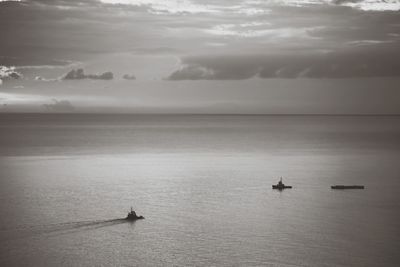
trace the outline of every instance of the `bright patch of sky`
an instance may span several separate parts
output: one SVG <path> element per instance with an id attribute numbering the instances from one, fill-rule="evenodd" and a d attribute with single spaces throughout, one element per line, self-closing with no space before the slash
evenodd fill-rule
<path id="1" fill-rule="evenodd" d="M 339 4 L 344 6 L 348 6 L 366 11 L 395 11 L 400 10 L 400 0 L 364 0 L 346 1 L 324 0 L 278 0 L 273 2 L 280 2 L 287 5 L 300 6 L 314 4 Z"/>
<path id="2" fill-rule="evenodd" d="M 124 4 L 138 6 L 150 6 L 155 12 L 153 13 L 170 13 L 174 14 L 179 13 L 213 13 L 218 12 L 217 7 L 218 6 L 210 5 L 197 4 L 187 0 L 101 0 L 101 2 L 111 4 Z"/>
<path id="3" fill-rule="evenodd" d="M 158 14 L 171 13 L 169 14 L 186 13 L 216 13 L 231 12 L 248 15 L 249 16 L 261 15 L 270 12 L 267 8 L 269 6 L 294 6 L 319 5 L 323 4 L 334 5 L 340 5 L 347 6 L 367 11 L 393 11 L 400 10 L 400 0 L 370 0 L 348 1 L 322 0 L 277 0 L 263 1 L 255 0 L 243 1 L 239 4 L 233 0 L 230 4 L 224 1 L 221 1 L 221 5 L 212 4 L 202 4 L 199 0 L 199 2 L 187 0 L 101 0 L 101 2 L 109 4 L 124 4 L 138 6 L 148 6 L 152 9 L 152 13 Z"/>
<path id="4" fill-rule="evenodd" d="M 342 4 L 344 5 L 356 8 L 367 11 L 396 11 L 400 10 L 400 1 L 398 0 L 384 0 L 386 1 L 378 0 L 363 0 L 365 1 L 355 2 L 350 2 Z"/>
<path id="5" fill-rule="evenodd" d="M 394 41 L 388 40 L 384 41 L 380 40 L 359 40 L 355 41 L 351 41 L 346 44 L 358 46 L 373 45 L 387 43 L 391 43 Z"/>
<path id="6" fill-rule="evenodd" d="M 282 28 L 265 28 L 271 25 L 269 22 L 263 21 L 256 21 L 252 22 L 239 24 L 223 24 L 217 25 L 209 29 L 205 29 L 204 32 L 214 35 L 224 36 L 228 36 L 246 38 L 255 38 L 265 36 L 270 36 L 276 38 L 290 38 L 295 37 L 306 38 L 310 38 L 308 32 L 312 30 L 318 29 L 321 27 L 310 27 L 288 28 L 290 27 Z"/>
<path id="7" fill-rule="evenodd" d="M 36 95 L 26 94 L 27 93 L 21 94 L 16 93 L 0 92 L 0 103 L 4 104 L 5 103 L 10 104 L 23 103 L 38 102 L 42 101 L 47 100 L 47 97 L 40 96 Z"/>

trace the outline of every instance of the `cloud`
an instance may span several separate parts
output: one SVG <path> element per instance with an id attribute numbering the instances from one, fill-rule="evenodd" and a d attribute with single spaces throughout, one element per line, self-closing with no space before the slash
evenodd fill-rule
<path id="1" fill-rule="evenodd" d="M 0 85 L 4 82 L 2 81 L 13 79 L 18 79 L 22 78 L 22 74 L 18 72 L 17 72 L 15 67 L 0 66 Z"/>
<path id="2" fill-rule="evenodd" d="M 256 66 L 249 64 L 241 63 L 239 58 L 237 62 L 235 57 L 232 58 L 235 63 L 231 64 L 230 63 L 221 65 L 217 58 L 213 59 L 207 58 L 196 63 L 196 59 L 186 59 L 189 61 L 193 61 L 186 64 L 183 64 L 181 68 L 170 75 L 166 80 L 236 80 L 247 79 L 252 77 L 256 75 L 257 71 Z M 219 57 L 218 58 L 223 60 L 223 58 Z"/>
<path id="3" fill-rule="evenodd" d="M 81 63 L 83 62 L 65 60 L 61 61 L 62 60 L 55 60 L 53 59 L 51 63 L 53 63 L 51 65 L 47 64 L 38 64 L 40 62 L 34 62 L 39 65 L 17 65 L 15 66 L 16 70 L 42 70 L 46 69 L 50 70 L 57 69 L 62 69 L 76 67 L 83 64 Z M 14 58 L 14 62 L 18 60 L 17 58 Z"/>
<path id="4" fill-rule="evenodd" d="M 147 7 L 149 12 L 156 14 L 175 14 L 186 13 L 190 14 L 203 13 L 219 13 L 229 11 L 233 11 L 241 14 L 250 15 L 261 15 L 269 11 L 266 7 L 283 6 L 303 7 L 315 5 L 338 5 L 347 6 L 365 11 L 395 11 L 400 10 L 400 0 L 279 0 L 259 1 L 255 0 L 239 1 L 209 1 L 209 3 L 203 3 L 206 1 L 196 0 L 76 0 L 72 1 L 60 0 L 32 0 L 29 2 L 34 2 L 46 5 L 63 6 L 74 7 L 112 5 L 116 6 L 127 5 L 141 7 Z M 0 0 L 0 2 L 27 2 L 22 0 Z"/>
<path id="5" fill-rule="evenodd" d="M 125 74 L 124 76 L 123 74 L 123 79 L 130 80 L 135 80 L 136 78 L 134 74 Z"/>
<path id="6" fill-rule="evenodd" d="M 27 55 L 23 51 L 21 54 L 13 56 L 7 56 L 0 54 L 0 65 L 11 66 L 15 66 L 17 70 L 34 69 L 59 69 L 61 68 L 78 66 L 83 62 L 69 60 L 65 60 L 50 58 L 42 56 L 34 55 Z M 19 46 L 19 44 L 15 46 Z M 0 21 L 1 23 L 1 18 Z"/>
<path id="7" fill-rule="evenodd" d="M 237 25 L 233 24 L 226 24 L 216 25 L 209 29 L 205 29 L 204 32 L 214 35 L 227 36 L 239 37 L 246 38 L 250 38 L 269 37 L 279 39 L 283 39 L 297 37 L 310 38 L 307 33 L 314 30 L 321 28 L 319 27 L 303 27 L 305 28 L 297 27 L 293 28 L 289 27 L 285 28 L 267 28 L 268 23 L 254 22 L 253 24 L 247 23 Z"/>
<path id="8" fill-rule="evenodd" d="M 346 6 L 365 11 L 395 11 L 400 10 L 400 0 L 274 0 L 272 1 L 265 1 L 267 5 L 272 4 L 285 6 L 292 6 L 301 7 L 313 5 L 339 5 Z"/>
<path id="9" fill-rule="evenodd" d="M 47 111 L 54 112 L 71 112 L 75 110 L 74 106 L 72 105 L 70 101 L 66 100 L 61 100 L 53 99 L 52 102 L 53 103 L 45 104 L 43 106 Z"/>
<path id="10" fill-rule="evenodd" d="M 172 73 L 166 80 L 241 80 L 255 77 L 266 78 L 344 78 L 367 77 L 391 77 L 400 76 L 400 63 L 390 50 L 397 49 L 399 47 L 388 47 L 386 52 L 382 49 L 375 50 L 369 46 L 362 49 L 359 47 L 355 50 L 315 54 L 283 55 L 241 55 L 205 56 L 189 57 L 182 59 L 182 63 L 181 68 Z"/>
<path id="11" fill-rule="evenodd" d="M 206 1 L 196 0 L 111 0 L 105 1 L 83 0 L 70 1 L 64 0 L 33 0 L 13 3 L 0 2 L 2 13 L 0 17 L 0 29 L 6 42 L 0 42 L 0 52 L 10 58 L 5 62 L 0 62 L 1 65 L 57 65 L 52 59 L 72 60 L 85 62 L 89 58 L 108 53 L 118 53 L 153 54 L 152 50 L 142 48 L 163 47 L 166 53 L 185 54 L 197 54 L 199 49 L 204 49 L 205 43 L 226 43 L 227 49 L 242 51 L 246 49 L 265 51 L 267 46 L 275 42 L 277 49 L 289 46 L 319 48 L 332 45 L 354 35 L 339 35 L 352 32 L 368 34 L 392 32 L 397 34 L 399 29 L 389 22 L 385 24 L 379 16 L 392 16 L 398 18 L 394 12 L 363 12 L 358 8 L 350 8 L 345 5 L 364 3 L 365 6 L 374 6 L 371 1 L 295 0 L 273 0 L 269 1 L 249 0 L 242 1 L 236 0 L 210 0 Z M 340 32 L 333 37 L 328 34 L 319 42 L 307 34 L 314 27 L 319 27 Z M 10 30 L 18 24 L 18 33 Z M 363 40 L 374 40 L 369 36 L 362 36 Z M 252 16 L 240 14 L 243 10 Z M 164 12 L 162 16 L 154 12 Z M 207 14 L 199 12 L 207 10 Z"/>
<path id="12" fill-rule="evenodd" d="M 332 2 L 335 4 L 352 7 L 353 8 L 355 8 L 366 11 L 396 11 L 400 10 L 400 1 L 398 0 L 333 0 Z"/>
<path id="13" fill-rule="evenodd" d="M 4 42 L 0 42 L 0 65 L 15 66 L 27 77 L 41 76 L 54 77 L 61 74 L 56 68 L 76 69 L 83 65 L 66 65 L 75 62 L 88 63 L 93 59 L 105 56 L 132 53 L 136 55 L 172 54 L 177 56 L 227 53 L 219 56 L 224 60 L 232 60 L 232 66 L 220 66 L 216 63 L 208 62 L 196 62 L 185 58 L 181 67 L 168 78 L 172 80 L 189 79 L 247 79 L 255 76 L 266 77 L 318 77 L 318 72 L 328 76 L 340 76 L 329 69 L 346 69 L 354 75 L 363 75 L 390 72 L 385 66 L 383 72 L 373 67 L 371 61 L 363 71 L 348 68 L 345 63 L 321 63 L 319 59 L 325 55 L 309 55 L 318 51 L 337 51 L 346 46 L 361 47 L 390 42 L 400 43 L 399 13 L 391 11 L 380 12 L 363 10 L 368 8 L 373 10 L 378 5 L 396 4 L 400 1 L 356 0 L 273 0 L 269 1 L 251 0 L 110 0 L 99 1 L 93 0 L 31 0 L 20 2 L 1 2 L 0 30 L 3 34 Z M 83 73 L 68 73 L 64 79 L 102 79 L 111 78 L 112 72 L 105 76 L 99 75 L 88 75 Z M 265 59 L 265 62 L 235 62 L 235 55 L 254 53 Z M 153 73 L 153 68 L 158 70 L 156 79 L 166 75 L 159 65 L 146 69 L 140 72 Z M 318 64 L 327 70 L 319 72 L 315 69 Z M 15 26 L 19 24 L 18 31 L 11 31 Z M 111 59 L 110 66 L 119 64 Z M 392 57 L 399 55 L 397 51 L 392 52 Z M 295 55 L 291 63 L 288 55 Z M 333 56 L 326 56 L 330 61 L 334 61 Z M 362 64 L 363 59 L 356 59 Z M 378 64 L 382 63 L 378 57 Z"/>
<path id="14" fill-rule="evenodd" d="M 137 6 L 149 6 L 151 13 L 156 14 L 172 14 L 187 13 L 191 14 L 202 13 L 218 13 L 218 6 L 214 5 L 206 5 L 197 3 L 193 1 L 187 0 L 101 0 L 102 3 L 111 4 L 119 4 Z"/>
<path id="15" fill-rule="evenodd" d="M 41 76 L 37 76 L 33 79 L 36 81 L 51 82 L 60 81 L 60 79 L 48 79 Z"/>
<path id="16" fill-rule="evenodd" d="M 113 78 L 113 73 L 111 72 L 105 72 L 101 74 L 85 74 L 83 69 L 79 68 L 81 69 L 73 69 L 65 75 L 62 79 L 67 80 L 77 80 L 88 79 L 107 80 L 112 80 Z"/>

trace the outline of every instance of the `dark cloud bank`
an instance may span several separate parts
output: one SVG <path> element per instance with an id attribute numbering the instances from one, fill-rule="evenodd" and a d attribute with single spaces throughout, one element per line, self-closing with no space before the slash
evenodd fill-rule
<path id="1" fill-rule="evenodd" d="M 126 80 L 136 80 L 136 76 L 132 74 L 124 74 L 122 78 Z"/>
<path id="2" fill-rule="evenodd" d="M 114 75 L 113 72 L 105 72 L 101 74 L 85 74 L 83 68 L 78 68 L 80 69 L 73 69 L 67 73 L 67 74 L 62 77 L 62 80 L 81 80 L 86 79 L 105 80 L 110 80 L 114 79 Z M 133 74 L 126 74 L 122 76 L 123 79 L 128 80 L 136 80 L 136 76 Z M 45 80 L 40 77 L 36 80 Z"/>
<path id="3" fill-rule="evenodd" d="M 107 72 L 100 74 L 85 74 L 83 69 L 74 69 L 69 72 L 62 78 L 65 80 L 75 80 L 90 79 L 107 80 L 111 80 L 115 77 L 114 76 L 112 72 Z"/>
<path id="4" fill-rule="evenodd" d="M 237 80 L 248 79 L 253 77 L 268 78 L 338 78 L 383 77 L 393 77 L 400 76 L 400 62 L 393 52 L 393 49 L 400 49 L 400 47 L 389 47 L 385 50 L 361 49 L 354 51 L 333 52 L 324 54 L 282 55 L 231 55 L 209 56 L 196 56 L 183 58 L 181 68 L 170 75 L 166 80 Z"/>

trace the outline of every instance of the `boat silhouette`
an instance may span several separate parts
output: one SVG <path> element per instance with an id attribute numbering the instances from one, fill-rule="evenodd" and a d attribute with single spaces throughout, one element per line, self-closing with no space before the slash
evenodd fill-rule
<path id="1" fill-rule="evenodd" d="M 279 184 L 273 185 L 272 184 L 272 189 L 276 189 L 282 191 L 284 189 L 291 189 L 292 187 L 293 186 L 288 186 L 283 183 L 282 181 L 282 177 L 281 177 L 279 182 L 277 183 Z"/>
<path id="2" fill-rule="evenodd" d="M 131 209 L 129 213 L 128 213 L 126 218 L 124 219 L 130 221 L 135 221 L 140 219 L 144 219 L 144 217 L 142 216 L 137 216 L 136 212 L 134 211 L 132 207 L 131 208 Z"/>
<path id="3" fill-rule="evenodd" d="M 330 189 L 362 189 L 366 188 L 362 185 L 335 185 L 330 187 L 332 188 Z"/>

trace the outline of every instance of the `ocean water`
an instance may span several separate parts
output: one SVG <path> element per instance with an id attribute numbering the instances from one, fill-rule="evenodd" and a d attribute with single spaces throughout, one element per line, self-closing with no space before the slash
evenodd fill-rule
<path id="1" fill-rule="evenodd" d="M 241 116 L 97 115 L 1 114 L 0 120 L 0 266 L 400 266 L 400 116 Z M 365 190 L 331 190 L 330 186 L 335 184 L 361 184 L 367 186 Z M 147 219 L 131 223 L 123 220 L 131 206 Z M 270 188 L 281 176 L 293 189 L 280 192 Z"/>

